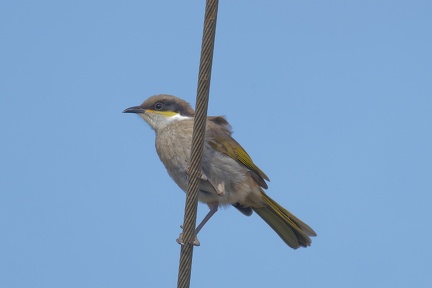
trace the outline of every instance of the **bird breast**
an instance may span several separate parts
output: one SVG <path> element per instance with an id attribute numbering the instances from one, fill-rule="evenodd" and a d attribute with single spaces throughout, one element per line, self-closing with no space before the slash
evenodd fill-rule
<path id="1" fill-rule="evenodd" d="M 206 135 L 203 153 L 202 166 L 203 178 L 208 178 L 208 180 L 202 179 L 200 182 L 200 192 L 198 196 L 200 201 L 209 204 L 214 204 L 223 205 L 235 203 L 245 203 L 248 196 L 251 192 L 254 194 L 259 193 L 259 188 L 252 179 L 246 167 L 228 156 L 217 151 L 208 143 L 207 134 Z M 191 148 L 193 125 L 193 119 L 187 119 L 174 122 L 159 131 L 156 131 L 156 149 L 159 156 L 171 177 L 183 191 L 187 191 L 189 161 L 191 152 Z"/>

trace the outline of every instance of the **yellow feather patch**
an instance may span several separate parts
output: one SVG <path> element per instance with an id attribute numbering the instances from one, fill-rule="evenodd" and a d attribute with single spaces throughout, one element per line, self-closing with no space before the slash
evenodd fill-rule
<path id="1" fill-rule="evenodd" d="M 168 117 L 172 117 L 178 115 L 179 115 L 179 113 L 171 111 L 164 111 L 150 110 L 151 109 L 145 111 L 152 113 L 157 114 L 158 114 Z"/>

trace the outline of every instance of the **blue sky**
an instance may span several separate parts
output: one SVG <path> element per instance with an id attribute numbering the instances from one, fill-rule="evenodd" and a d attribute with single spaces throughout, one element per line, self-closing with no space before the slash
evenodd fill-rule
<path id="1" fill-rule="evenodd" d="M 234 209 L 221 209 L 200 233 L 201 246 L 194 250 L 192 287 L 382 287 L 431 287 L 430 262 L 432 255 L 430 223 L 432 196 L 432 70 L 431 1 L 269 1 L 221 1 L 219 11 L 209 109 L 209 115 L 226 115 L 234 130 L 234 135 L 270 179 L 268 194 L 314 228 L 318 234 L 308 249 L 290 250 L 258 216 L 245 217 Z M 123 109 L 139 104 L 152 94 L 167 93 L 177 95 L 194 104 L 205 1 L 4 1 L 0 5 L 0 130 L 2 136 L 0 154 L 0 287 L 175 287 L 180 247 L 176 242 L 183 216 L 184 194 L 170 179 L 154 151 L 154 132 L 137 116 L 121 113 Z M 207 206 L 199 205 L 199 219 L 207 213 Z"/>

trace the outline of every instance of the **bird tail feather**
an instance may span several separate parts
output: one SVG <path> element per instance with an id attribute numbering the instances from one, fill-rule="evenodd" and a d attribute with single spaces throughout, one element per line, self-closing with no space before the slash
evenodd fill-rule
<path id="1" fill-rule="evenodd" d="M 311 242 L 310 236 L 316 236 L 316 233 L 306 224 L 276 202 L 263 192 L 262 193 L 262 197 L 265 203 L 265 207 L 253 208 L 254 211 L 274 230 L 287 245 L 294 249 L 310 246 Z"/>

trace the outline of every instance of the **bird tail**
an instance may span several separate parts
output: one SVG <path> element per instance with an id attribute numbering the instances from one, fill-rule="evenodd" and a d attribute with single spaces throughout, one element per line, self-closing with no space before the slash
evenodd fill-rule
<path id="1" fill-rule="evenodd" d="M 265 207 L 253 208 L 254 211 L 276 232 L 287 245 L 294 249 L 301 247 L 299 246 L 305 247 L 310 246 L 311 242 L 310 236 L 316 236 L 316 233 L 306 224 L 276 202 L 263 192 L 262 193 L 262 197 L 265 203 Z"/>

